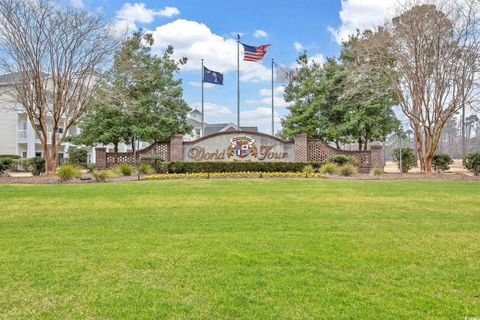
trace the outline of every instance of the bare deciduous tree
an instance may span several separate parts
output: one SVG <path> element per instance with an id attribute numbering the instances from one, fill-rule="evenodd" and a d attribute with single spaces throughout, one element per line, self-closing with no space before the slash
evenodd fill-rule
<path id="1" fill-rule="evenodd" d="M 480 55 L 480 0 L 449 1 L 421 4 L 417 1 L 404 8 L 392 21 L 358 46 L 365 54 L 373 55 L 378 62 L 372 72 L 382 72 L 389 76 L 403 111 L 409 120 L 414 132 L 416 146 L 422 172 L 432 172 L 432 159 L 437 149 L 442 130 L 449 118 L 465 106 L 472 105 L 478 97 L 478 83 Z"/>
<path id="2" fill-rule="evenodd" d="M 12 74 L 14 79 L 11 95 L 16 102 L 22 105 L 31 123 L 43 146 L 47 174 L 55 171 L 59 146 L 65 139 L 69 129 L 86 109 L 94 93 L 99 69 L 108 61 L 118 42 L 112 34 L 110 26 L 98 15 L 85 11 L 63 6 L 58 1 L 46 0 L 0 0 L 0 71 Z M 63 132 L 57 134 L 58 128 L 63 128 Z"/>

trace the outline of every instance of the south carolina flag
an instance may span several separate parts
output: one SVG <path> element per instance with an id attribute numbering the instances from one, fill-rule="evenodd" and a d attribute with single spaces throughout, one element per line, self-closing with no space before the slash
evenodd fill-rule
<path id="1" fill-rule="evenodd" d="M 205 67 L 203 67 L 203 82 L 208 83 L 216 84 L 219 85 L 223 85 L 223 74 L 219 73 L 221 72 L 212 71 Z"/>

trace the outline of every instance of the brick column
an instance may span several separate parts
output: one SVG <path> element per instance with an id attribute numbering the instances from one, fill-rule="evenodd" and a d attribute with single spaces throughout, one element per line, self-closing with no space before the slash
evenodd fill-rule
<path id="1" fill-rule="evenodd" d="M 385 164 L 385 160 L 383 156 L 383 152 L 382 147 L 381 145 L 372 145 L 371 148 L 371 164 L 372 168 L 384 168 Z"/>
<path id="2" fill-rule="evenodd" d="M 301 162 L 305 162 L 308 161 L 307 156 L 308 158 L 307 151 L 307 142 L 308 144 L 307 138 L 307 134 L 305 133 L 299 133 L 294 136 L 294 151 L 295 161 Z"/>
<path id="3" fill-rule="evenodd" d="M 95 148 L 95 160 L 96 168 L 100 170 L 106 169 L 107 168 L 106 149 L 107 148 L 102 147 L 99 147 Z"/>
<path id="4" fill-rule="evenodd" d="M 169 161 L 182 161 L 183 159 L 183 135 L 177 134 L 176 134 L 171 137 L 170 142 L 170 157 Z"/>

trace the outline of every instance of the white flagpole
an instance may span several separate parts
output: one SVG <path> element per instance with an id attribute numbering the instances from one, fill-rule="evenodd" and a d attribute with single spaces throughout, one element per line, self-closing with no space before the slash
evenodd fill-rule
<path id="1" fill-rule="evenodd" d="M 272 121 L 271 125 L 272 133 L 271 133 L 273 137 L 274 133 L 274 65 L 275 63 L 273 58 L 272 57 L 271 64 L 271 91 L 272 89 L 271 96 L 271 101 L 272 111 L 271 109 L 272 115 Z"/>
<path id="2" fill-rule="evenodd" d="M 237 34 L 237 125 L 239 131 L 240 129 L 240 34 Z"/>
<path id="3" fill-rule="evenodd" d="M 201 59 L 201 74 L 202 72 L 201 79 L 201 121 L 201 137 L 205 136 L 204 135 L 204 61 L 205 60 Z"/>

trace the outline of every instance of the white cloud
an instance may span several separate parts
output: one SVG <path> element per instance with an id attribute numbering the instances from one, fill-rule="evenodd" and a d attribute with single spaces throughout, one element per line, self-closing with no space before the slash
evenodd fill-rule
<path id="1" fill-rule="evenodd" d="M 204 103 L 204 107 L 205 113 L 210 112 L 208 113 L 213 113 L 219 115 L 228 115 L 232 113 L 230 109 L 228 107 L 212 103 Z"/>
<path id="2" fill-rule="evenodd" d="M 293 45 L 295 49 L 295 50 L 299 52 L 305 50 L 305 48 L 300 42 L 296 41 L 296 43 L 295 41 Z"/>
<path id="3" fill-rule="evenodd" d="M 325 61 L 325 59 L 323 55 L 321 54 L 316 54 L 310 57 L 309 58 L 309 63 L 316 62 L 314 63 L 323 64 Z"/>
<path id="4" fill-rule="evenodd" d="M 269 36 L 267 32 L 263 30 L 255 30 L 254 34 L 253 34 L 255 38 L 267 38 Z"/>
<path id="5" fill-rule="evenodd" d="M 165 17 L 171 17 L 179 14 L 180 12 L 177 8 L 173 7 L 166 7 L 162 9 L 158 10 L 152 9 L 147 8 L 144 3 L 125 3 L 120 10 L 116 12 L 116 23 L 117 29 L 122 30 L 121 28 L 125 28 L 128 30 L 136 30 L 137 28 L 136 23 L 146 23 L 144 24 L 152 23 L 156 17 L 160 16 Z M 77 1 L 79 0 L 72 0 Z"/>
<path id="6" fill-rule="evenodd" d="M 233 115 L 231 109 L 226 106 L 221 105 L 213 103 L 205 102 L 204 105 L 205 118 L 205 122 L 210 123 L 221 123 L 230 122 Z M 201 112 L 201 102 L 197 102 L 192 109 L 197 109 Z"/>
<path id="7" fill-rule="evenodd" d="M 174 58 L 188 57 L 188 63 L 182 66 L 182 70 L 199 70 L 202 58 L 207 67 L 212 70 L 224 73 L 237 70 L 237 41 L 233 38 L 225 38 L 212 32 L 208 26 L 202 23 L 190 20 L 179 19 L 174 21 L 160 26 L 152 31 L 154 39 L 154 50 L 159 54 L 167 45 L 172 45 L 175 51 Z M 241 81 L 267 81 L 271 79 L 271 70 L 261 63 L 249 62 L 244 62 L 240 56 Z M 241 55 L 243 50 L 241 47 Z"/>
<path id="8" fill-rule="evenodd" d="M 388 16 L 392 14 L 398 0 L 342 0 L 342 8 L 339 13 L 342 24 L 337 28 L 329 27 L 328 29 L 332 34 L 337 42 L 340 44 L 343 40 L 347 40 L 349 35 L 354 34 L 358 28 L 361 30 L 375 27 L 375 26 L 383 24 Z"/>
<path id="9" fill-rule="evenodd" d="M 201 83 L 200 81 L 196 82 L 194 81 L 190 81 L 189 84 L 190 85 L 194 87 L 201 88 Z M 204 89 L 208 89 L 214 87 L 215 85 L 216 84 L 208 83 L 204 83 Z"/>
<path id="10" fill-rule="evenodd" d="M 282 95 L 283 97 L 284 90 L 284 86 L 279 86 L 275 88 L 274 89 L 274 95 Z M 260 95 L 263 96 L 271 96 L 271 88 L 267 89 L 261 89 L 259 92 Z"/>
<path id="11" fill-rule="evenodd" d="M 180 14 L 180 11 L 175 7 L 166 7 L 158 11 L 158 15 L 161 16 L 166 17 L 170 17 L 175 16 Z"/>
<path id="12" fill-rule="evenodd" d="M 247 104 L 252 105 L 267 105 L 271 106 L 271 89 L 265 89 L 267 88 L 259 90 L 259 94 L 264 97 L 258 100 L 251 99 L 246 101 Z M 279 86 L 275 88 L 274 89 L 274 106 L 277 107 L 285 107 L 289 105 L 284 99 L 283 96 L 284 92 L 284 88 L 283 86 Z"/>
<path id="13" fill-rule="evenodd" d="M 253 110 L 242 111 L 240 115 L 241 122 L 241 126 L 258 126 L 259 130 L 263 132 L 271 133 L 271 127 L 272 113 L 271 108 L 263 107 L 259 107 Z M 281 129 L 281 122 L 279 114 L 276 112 L 274 112 L 274 122 L 276 130 Z"/>
<path id="14" fill-rule="evenodd" d="M 75 8 L 81 9 L 84 8 L 84 4 L 82 0 L 70 0 L 71 5 Z"/>

